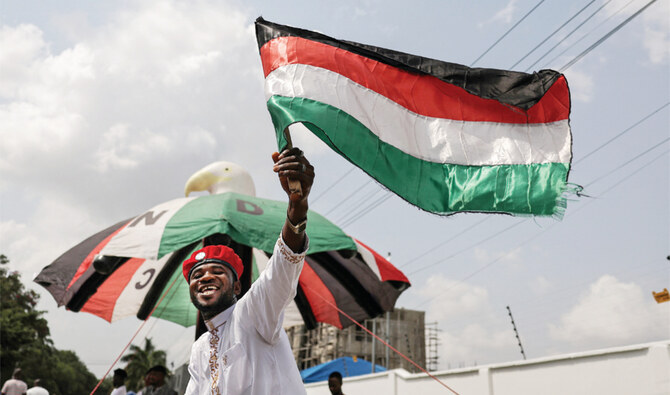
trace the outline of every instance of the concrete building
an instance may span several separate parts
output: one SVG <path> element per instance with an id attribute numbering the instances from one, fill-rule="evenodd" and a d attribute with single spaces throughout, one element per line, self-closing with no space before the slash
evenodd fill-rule
<path id="1" fill-rule="evenodd" d="M 402 368 L 409 372 L 416 372 L 420 370 L 394 352 L 389 352 L 389 348 L 357 325 L 353 325 L 343 330 L 324 324 L 319 324 L 317 328 L 307 332 L 302 324 L 288 328 L 287 331 L 298 367 L 302 370 L 343 356 L 358 357 L 391 369 Z M 409 358 L 425 368 L 426 364 L 426 351 L 425 312 L 398 308 L 393 311 L 374 319 L 367 320 L 362 323 L 366 328 L 396 348 Z"/>

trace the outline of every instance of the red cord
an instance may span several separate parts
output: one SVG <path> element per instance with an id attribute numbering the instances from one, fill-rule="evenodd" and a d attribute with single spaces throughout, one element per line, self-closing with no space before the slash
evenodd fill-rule
<path id="1" fill-rule="evenodd" d="M 308 286 L 301 284 L 302 287 L 308 288 L 311 290 L 325 302 L 354 323 L 361 328 L 378 340 L 383 344 L 419 369 L 433 379 L 449 390 L 454 394 L 459 395 L 459 394 L 444 383 L 408 357 L 382 339 L 350 316 L 344 312 L 325 298 L 320 294 L 313 289 Z"/>
<path id="2" fill-rule="evenodd" d="M 459 394 L 436 377 L 405 355 L 372 332 L 322 296 L 318 292 L 303 284 L 300 286 L 302 286 L 311 290 L 325 302 L 365 331 L 381 342 L 381 343 L 409 362 L 450 391 L 455 395 L 459 395 Z M 175 278 L 159 301 L 154 307 L 148 316 L 140 325 L 135 333 L 104 375 L 89 395 L 93 395 L 99 387 L 111 370 L 122 356 L 148 320 L 153 314 L 156 309 L 167 295 L 174 284 L 179 277 L 175 277 Z"/>
<path id="3" fill-rule="evenodd" d="M 180 276 L 175 276 L 175 278 L 161 298 L 144 321 L 140 325 L 135 333 L 127 344 L 122 350 L 121 352 L 111 365 L 107 371 L 102 377 L 98 383 L 89 395 L 93 395 L 102 383 L 112 369 L 123 355 L 128 348 L 132 343 L 132 342 L 144 326 L 150 317 L 152 316 L 156 309 L 167 295 Z"/>

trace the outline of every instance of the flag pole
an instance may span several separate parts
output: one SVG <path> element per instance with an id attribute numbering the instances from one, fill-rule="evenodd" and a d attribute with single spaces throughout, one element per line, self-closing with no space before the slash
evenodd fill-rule
<path id="1" fill-rule="evenodd" d="M 299 180 L 291 179 L 289 177 L 288 181 L 289 191 L 292 193 L 297 193 L 301 195 L 302 195 L 301 184 Z M 289 149 L 293 147 L 289 129 L 290 128 L 286 127 L 283 132 L 285 136 L 287 143 L 287 148 Z"/>

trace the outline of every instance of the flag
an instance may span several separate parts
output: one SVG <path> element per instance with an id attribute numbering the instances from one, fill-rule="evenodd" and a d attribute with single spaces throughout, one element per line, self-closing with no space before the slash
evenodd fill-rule
<path id="1" fill-rule="evenodd" d="M 505 213 L 519 215 L 560 216 L 565 208 L 565 194 L 572 153 L 569 121 L 570 98 L 565 76 L 553 70 L 543 70 L 532 74 L 510 71 L 468 67 L 363 44 L 335 39 L 316 32 L 277 24 L 257 18 L 256 31 L 265 79 L 265 94 L 280 150 L 287 145 L 282 131 L 291 124 L 300 122 L 335 151 L 402 198 L 424 210 L 443 215 L 459 212 Z"/>

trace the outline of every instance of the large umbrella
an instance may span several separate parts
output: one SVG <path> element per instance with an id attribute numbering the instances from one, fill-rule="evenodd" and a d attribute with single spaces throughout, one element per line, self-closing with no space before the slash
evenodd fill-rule
<path id="1" fill-rule="evenodd" d="M 90 237 L 69 250 L 40 272 L 35 281 L 49 290 L 59 305 L 74 311 L 86 311 L 111 321 L 133 315 L 144 320 L 149 314 L 187 326 L 195 324 L 197 313 L 190 302 L 187 285 L 181 276 L 180 265 L 184 258 L 205 243 L 223 243 L 231 245 L 243 259 L 246 273 L 241 278 L 244 293 L 264 266 L 284 223 L 287 204 L 232 192 L 213 195 L 177 199 L 157 205 L 139 216 L 118 223 Z M 310 211 L 308 215 L 309 253 L 299 283 L 295 304 L 286 311 L 284 326 L 302 323 L 311 328 L 321 321 L 343 328 L 353 323 L 340 315 L 337 308 L 359 321 L 392 309 L 401 292 L 409 286 L 407 278 L 386 260 L 368 247 L 343 233 L 340 229 L 318 213 Z"/>

